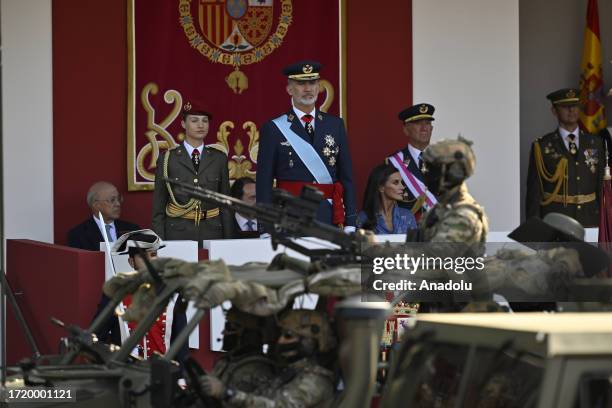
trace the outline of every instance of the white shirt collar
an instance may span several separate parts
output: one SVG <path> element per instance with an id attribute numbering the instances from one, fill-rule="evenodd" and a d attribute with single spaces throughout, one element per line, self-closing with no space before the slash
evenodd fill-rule
<path id="1" fill-rule="evenodd" d="M 248 230 L 248 226 L 247 225 L 248 221 L 252 221 L 253 223 L 253 230 L 257 232 L 257 220 L 253 219 L 254 220 L 250 220 L 244 217 L 240 214 L 236 212 L 235 214 L 235 218 L 239 226 L 242 231 L 246 231 Z"/>
<path id="2" fill-rule="evenodd" d="M 185 141 L 183 144 L 185 148 L 187 151 L 189 157 L 191 157 L 193 152 L 195 148 Z M 204 145 L 202 144 L 196 148 L 199 150 L 200 156 L 202 156 L 204 149 Z"/>
<path id="3" fill-rule="evenodd" d="M 117 237 L 117 233 L 114 221 L 112 221 L 112 222 L 107 225 L 111 225 L 110 232 L 111 236 L 109 237 L 108 238 L 110 243 L 116 241 Z M 95 216 L 93 216 L 93 218 L 100 231 L 101 235 L 104 236 L 104 234 L 103 230 L 105 230 L 105 227 L 101 221 Z"/>
<path id="4" fill-rule="evenodd" d="M 558 131 L 563 140 L 564 144 L 569 151 L 569 140 L 568 136 L 573 133 L 575 136 L 574 142 L 576 143 L 576 147 L 579 148 L 579 141 L 580 131 L 578 126 L 573 132 L 571 132 L 562 127 L 559 127 Z"/>
<path id="5" fill-rule="evenodd" d="M 313 118 L 314 119 L 310 122 L 314 130 L 315 126 L 316 118 L 316 108 L 313 108 L 311 112 L 307 113 L 308 112 L 304 112 L 299 109 L 293 104 L 293 99 L 292 102 L 293 109 L 295 113 L 300 120 L 303 126 L 305 123 L 302 119 L 303 115 L 310 114 Z"/>
<path id="6" fill-rule="evenodd" d="M 422 151 L 413 146 L 409 144 L 408 143 L 408 148 L 409 152 L 413 159 L 418 163 L 416 163 L 418 166 L 419 157 L 422 152 Z"/>

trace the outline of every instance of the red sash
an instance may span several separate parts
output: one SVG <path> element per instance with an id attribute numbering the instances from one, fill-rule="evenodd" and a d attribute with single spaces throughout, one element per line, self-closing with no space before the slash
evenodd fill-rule
<path id="1" fill-rule="evenodd" d="M 332 199 L 332 222 L 334 225 L 343 226 L 345 222 L 345 214 L 343 200 L 343 192 L 344 192 L 342 184 L 338 181 L 332 184 L 320 184 L 311 182 L 293 181 L 285 181 L 279 180 L 277 183 L 277 187 L 287 191 L 295 196 L 299 196 L 303 187 L 307 185 L 315 187 L 323 193 L 325 199 Z"/>

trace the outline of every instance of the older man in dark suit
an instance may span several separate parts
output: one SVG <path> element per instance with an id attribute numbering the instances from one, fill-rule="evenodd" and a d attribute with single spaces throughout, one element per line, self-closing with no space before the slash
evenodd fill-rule
<path id="1" fill-rule="evenodd" d="M 93 184 L 90 188 L 87 194 L 87 204 L 91 210 L 92 216 L 69 231 L 68 236 L 68 245 L 71 247 L 95 251 L 100 250 L 100 242 L 104 241 L 101 229 L 105 229 L 110 242 L 114 242 L 123 233 L 140 229 L 138 225 L 119 219 L 121 213 L 122 197 L 114 185 L 105 181 L 100 181 Z M 99 220 L 99 213 L 102 213 L 103 220 Z"/>
<path id="2" fill-rule="evenodd" d="M 284 114 L 264 124 L 261 129 L 257 168 L 257 184 L 256 188 L 257 202 L 268 203 L 272 200 L 272 187 L 275 178 L 277 187 L 298 195 L 304 185 L 312 185 L 322 191 L 326 199 L 321 204 L 317 213 L 317 219 L 326 223 L 354 229 L 356 218 L 355 193 L 352 178 L 352 166 L 347 137 L 343 120 L 337 117 L 321 111 L 315 107 L 319 91 L 319 71 L 322 65 L 314 61 L 301 61 L 285 68 L 283 72 L 288 78 L 286 89 L 292 100 L 292 107 Z"/>
<path id="3" fill-rule="evenodd" d="M 163 180 L 165 177 L 229 195 L 229 174 L 226 154 L 204 145 L 204 139 L 208 133 L 211 114 L 204 110 L 201 104 L 195 101 L 184 103 L 182 125 L 185 130 L 185 138 L 184 142 L 160 155 L 157 164 L 153 202 L 153 216 L 152 223 L 153 229 L 163 240 L 195 240 L 201 248 L 203 240 L 231 238 L 232 230 L 231 214 L 223 209 L 190 197 Z"/>

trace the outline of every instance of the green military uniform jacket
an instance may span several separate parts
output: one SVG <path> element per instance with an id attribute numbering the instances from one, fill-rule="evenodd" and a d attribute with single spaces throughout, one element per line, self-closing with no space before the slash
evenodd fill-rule
<path id="1" fill-rule="evenodd" d="M 565 214 L 577 220 L 585 227 L 596 227 L 599 223 L 599 198 L 605 163 L 605 154 L 601 138 L 597 136 L 580 132 L 578 140 L 578 151 L 575 157 L 567 149 L 558 130 L 535 140 L 532 145 L 529 162 L 527 181 L 526 204 L 526 214 L 528 218 L 535 216 L 542 218 L 548 213 L 555 212 Z M 566 176 L 567 183 L 562 182 Z"/>
<path id="2" fill-rule="evenodd" d="M 178 146 L 160 155 L 157 162 L 155 186 L 153 197 L 153 230 L 164 240 L 196 240 L 201 247 L 202 240 L 213 239 L 231 238 L 232 228 L 231 214 L 223 209 L 219 209 L 219 215 L 206 217 L 206 215 L 216 213 L 214 205 L 204 202 L 199 203 L 200 215 L 199 224 L 194 218 L 195 210 L 190 211 L 184 216 L 175 216 L 186 209 L 181 210 L 171 204 L 186 205 L 191 199 L 185 194 L 177 191 L 162 179 L 166 176 L 172 179 L 192 184 L 224 194 L 229 195 L 229 175 L 226 155 L 216 149 L 206 147 L 201 157 L 201 161 L 197 173 L 194 167 L 192 161 L 183 145 Z M 169 210 L 174 216 L 168 215 Z"/>

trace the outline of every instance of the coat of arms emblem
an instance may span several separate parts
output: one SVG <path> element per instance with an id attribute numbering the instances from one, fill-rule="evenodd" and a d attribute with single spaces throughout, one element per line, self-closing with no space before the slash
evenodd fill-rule
<path id="1" fill-rule="evenodd" d="M 224 80 L 237 95 L 248 89 L 248 77 L 240 70 L 241 66 L 256 63 L 264 59 L 280 46 L 292 21 L 292 0 L 179 0 L 180 23 L 191 46 L 212 62 L 233 66 L 234 70 Z"/>

